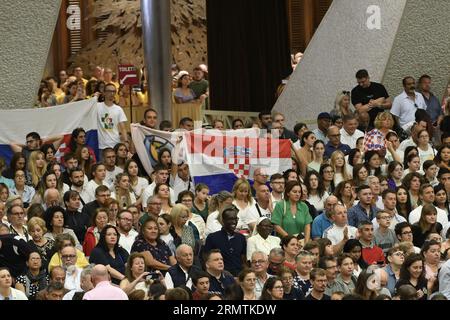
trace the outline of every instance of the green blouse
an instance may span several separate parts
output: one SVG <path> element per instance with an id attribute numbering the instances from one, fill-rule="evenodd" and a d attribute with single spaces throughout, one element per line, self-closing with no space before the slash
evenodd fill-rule
<path id="1" fill-rule="evenodd" d="M 208 215 L 209 208 L 208 207 L 208 202 L 205 203 L 205 208 L 203 210 L 199 210 L 194 203 L 192 208 L 191 210 L 192 212 L 197 214 L 201 216 L 205 222 L 206 222 Z"/>
<path id="2" fill-rule="evenodd" d="M 309 212 L 307 205 L 301 201 L 297 203 L 297 212 L 294 218 L 293 214 L 292 216 L 290 203 L 287 201 L 279 201 L 276 205 L 272 214 L 272 218 L 271 220 L 273 224 L 278 225 L 286 231 L 290 235 L 297 235 L 304 232 L 306 225 L 311 224 L 313 220 Z"/>

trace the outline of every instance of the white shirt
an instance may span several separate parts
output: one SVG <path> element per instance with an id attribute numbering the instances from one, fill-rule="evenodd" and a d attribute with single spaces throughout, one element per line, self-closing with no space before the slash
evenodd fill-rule
<path id="1" fill-rule="evenodd" d="M 138 233 L 138 232 L 133 229 L 131 229 L 128 233 L 128 235 L 126 235 L 122 233 L 120 233 L 119 245 L 123 247 L 129 253 L 131 253 L 131 249 L 136 237 L 137 237 Z"/>
<path id="2" fill-rule="evenodd" d="M 73 184 L 70 188 L 70 189 L 78 192 L 80 196 L 80 197 L 84 202 L 86 204 L 90 201 L 85 201 L 91 198 L 89 197 L 86 186 L 88 182 L 89 181 L 85 182 L 81 188 L 81 191 L 79 191 Z M 83 207 L 83 203 L 81 202 L 80 201 L 80 207 L 79 209 L 80 213 Z M 95 197 L 95 194 L 94 195 Z"/>
<path id="3" fill-rule="evenodd" d="M 409 98 L 405 91 L 404 91 L 394 99 L 392 107 L 390 112 L 394 115 L 398 117 L 400 122 L 400 126 L 406 130 L 410 128 L 410 124 L 412 124 L 415 120 L 415 113 L 417 109 L 422 109 L 426 110 L 427 106 L 422 95 L 415 91 L 415 101 Z M 415 103 L 417 106 L 416 108 Z"/>
<path id="4" fill-rule="evenodd" d="M 127 118 L 122 108 L 114 103 L 111 107 L 106 106 L 104 102 L 100 102 L 102 103 L 97 103 L 97 115 L 98 135 L 99 149 L 104 149 L 108 147 L 113 148 L 116 144 L 121 142 L 119 132 L 119 123 L 127 121 Z"/>
<path id="5" fill-rule="evenodd" d="M 197 228 L 199 233 L 200 239 L 203 240 L 205 239 L 205 234 L 206 224 L 202 217 L 200 215 L 193 213 L 192 212 L 192 217 L 189 221 L 193 223 Z"/>
<path id="6" fill-rule="evenodd" d="M 346 130 L 343 128 L 341 128 L 340 131 L 341 136 L 340 140 L 342 144 L 346 144 L 350 146 L 352 149 L 356 148 L 356 144 L 357 140 L 361 137 L 364 137 L 365 134 L 361 131 L 357 129 L 355 131 L 353 134 L 353 135 L 348 134 Z"/>
<path id="7" fill-rule="evenodd" d="M 396 213 L 392 219 L 390 224 L 389 229 L 394 230 L 395 230 L 395 226 L 399 223 L 403 222 L 407 222 L 407 220 L 402 216 Z M 375 217 L 372 221 L 373 227 L 375 231 L 379 226 L 379 225 L 376 218 Z"/>
<path id="8" fill-rule="evenodd" d="M 423 163 L 428 160 L 433 160 L 437 152 L 429 143 L 428 146 L 428 150 L 425 151 L 421 149 L 418 147 L 420 161 L 421 167 L 421 171 L 423 167 Z"/>
<path id="9" fill-rule="evenodd" d="M 272 202 L 273 208 L 275 207 L 276 203 L 282 200 L 283 200 L 283 194 L 281 194 L 281 199 L 279 200 L 275 199 L 274 195 L 273 197 L 273 192 L 270 193 L 272 194 L 270 194 Z"/>
<path id="10" fill-rule="evenodd" d="M 322 197 L 319 197 L 319 195 L 313 195 L 309 194 L 307 201 L 316 208 L 317 212 L 323 211 L 324 207 L 324 203 L 325 201 L 329 196 L 328 192 L 325 191 Z"/>
<path id="11" fill-rule="evenodd" d="M 195 195 L 195 187 L 194 183 L 189 177 L 187 181 L 182 180 L 177 174 L 175 178 L 170 180 L 170 186 L 173 188 L 175 196 L 174 201 L 178 198 L 178 194 L 182 192 L 183 191 L 188 190 L 194 193 Z"/>
<path id="12" fill-rule="evenodd" d="M 95 200 L 95 192 L 96 188 L 100 186 L 100 185 L 97 184 L 94 179 L 92 179 L 86 184 L 85 193 L 85 197 L 82 197 L 86 204 Z M 106 186 L 110 189 L 110 185 L 105 182 L 107 181 L 103 181 L 102 184 Z"/>
<path id="13" fill-rule="evenodd" d="M 237 203 L 236 200 L 233 200 L 232 204 L 236 206 L 239 210 L 238 215 L 238 223 L 236 227 L 237 230 L 249 229 L 248 225 L 247 224 L 243 218 L 244 217 L 247 215 L 247 212 L 252 205 L 249 202 L 245 208 L 240 208 Z"/>
<path id="14" fill-rule="evenodd" d="M 419 206 L 411 212 L 408 219 L 410 224 L 413 224 L 419 221 L 420 217 L 423 206 L 422 204 L 421 206 Z M 444 227 L 449 223 L 448 218 L 445 210 L 443 210 L 437 207 L 435 207 L 437 211 L 437 222 L 442 223 L 440 224 Z"/>
<path id="15" fill-rule="evenodd" d="M 268 256 L 270 252 L 273 248 L 280 248 L 280 238 L 274 236 L 268 235 L 267 239 L 263 239 L 259 234 L 256 234 L 256 235 L 249 237 L 247 241 L 247 260 L 251 260 L 251 257 L 253 253 L 257 251 L 261 251 L 263 252 Z"/>
<path id="16" fill-rule="evenodd" d="M 137 202 L 135 201 L 137 201 L 135 196 L 133 192 L 129 192 L 130 200 L 132 205 L 133 204 Z M 115 200 L 119 201 L 119 203 L 120 207 L 122 204 L 120 203 L 121 201 L 121 199 L 117 199 L 115 192 L 112 192 L 111 194 L 111 198 L 115 199 Z"/>
<path id="17" fill-rule="evenodd" d="M 154 194 L 154 190 L 156 186 L 156 182 L 153 182 L 153 183 L 146 187 L 142 193 L 141 198 L 142 196 L 142 204 L 143 208 L 146 208 L 148 199 Z M 170 187 L 169 186 L 170 196 L 170 200 L 172 204 L 173 204 L 176 199 L 174 190 Z"/>
<path id="18" fill-rule="evenodd" d="M 80 284 L 81 282 L 81 275 L 82 269 L 78 267 L 74 266 L 71 266 L 71 268 L 74 268 L 74 273 L 70 275 L 68 271 L 66 271 L 66 277 L 65 281 L 64 286 L 65 289 L 70 290 L 82 291 Z"/>
<path id="19" fill-rule="evenodd" d="M 149 183 L 147 179 L 141 177 L 137 177 L 137 183 L 134 187 L 133 185 L 132 188 L 136 196 L 136 197 L 140 197 L 147 186 L 149 186 Z"/>
<path id="20" fill-rule="evenodd" d="M 332 243 L 332 245 L 336 245 L 344 239 L 344 234 L 343 232 L 345 227 L 340 227 L 336 225 L 333 222 L 333 225 L 325 230 L 323 234 L 323 238 L 325 238 L 329 239 Z M 357 230 L 358 229 L 352 226 L 348 225 L 347 224 L 348 232 L 348 239 L 352 239 L 356 238 Z"/>
<path id="21" fill-rule="evenodd" d="M 404 153 L 405 149 L 409 146 L 417 146 L 413 139 L 411 138 L 405 139 L 407 140 L 402 141 L 397 151 L 401 154 L 402 159 L 403 161 Z"/>
<path id="22" fill-rule="evenodd" d="M 116 177 L 117 174 L 122 173 L 123 173 L 123 169 L 117 166 L 115 166 L 113 171 L 110 171 L 106 169 L 106 176 L 104 181 L 108 184 L 108 185 L 113 186 L 115 185 Z"/>
<path id="23" fill-rule="evenodd" d="M 247 225 L 251 223 L 256 223 L 257 221 L 260 217 L 260 215 L 257 208 L 256 209 L 257 202 L 255 201 L 252 206 L 249 207 L 240 218 L 240 219 L 244 220 L 241 222 L 245 225 Z M 260 209 L 261 213 L 262 216 L 271 219 L 271 212 L 267 209 L 263 209 L 258 203 L 258 208 Z"/>
<path id="24" fill-rule="evenodd" d="M 12 287 L 10 288 L 11 292 L 9 296 L 9 299 L 12 300 L 28 300 L 27 296 L 21 291 Z M 4 300 L 5 296 L 4 298 L 0 293 L 0 300 Z"/>
<path id="25" fill-rule="evenodd" d="M 210 234 L 221 230 L 222 229 L 222 225 L 219 223 L 218 219 L 219 211 L 217 210 L 208 215 L 206 223 L 205 237 L 206 237 Z"/>

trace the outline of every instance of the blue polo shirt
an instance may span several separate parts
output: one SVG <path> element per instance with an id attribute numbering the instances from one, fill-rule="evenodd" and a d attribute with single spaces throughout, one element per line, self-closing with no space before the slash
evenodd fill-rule
<path id="1" fill-rule="evenodd" d="M 224 264 L 225 270 L 229 271 L 233 276 L 237 276 L 242 269 L 242 261 L 241 256 L 246 256 L 246 238 L 241 234 L 236 232 L 232 235 L 230 235 L 222 228 L 221 230 L 210 234 L 207 236 L 203 250 L 204 252 L 208 252 L 213 249 L 219 249 L 221 253 L 224 260 Z"/>
<path id="2" fill-rule="evenodd" d="M 390 292 L 393 297 L 395 293 L 395 288 L 397 281 L 395 274 L 392 269 L 390 265 L 389 264 L 383 268 L 386 272 L 388 275 L 387 288 Z"/>
<path id="3" fill-rule="evenodd" d="M 332 221 L 328 219 L 328 218 L 325 213 L 326 212 L 323 212 L 315 218 L 312 224 L 312 229 L 311 234 L 312 238 L 322 238 L 323 233 L 328 227 L 332 226 Z"/>
<path id="4" fill-rule="evenodd" d="M 330 144 L 332 143 L 328 142 L 325 146 L 325 156 L 328 158 L 330 158 L 333 152 L 337 150 L 339 150 L 341 151 L 346 155 L 350 152 L 351 148 L 347 144 L 343 144 L 341 143 L 337 148 Z"/>
<path id="5" fill-rule="evenodd" d="M 436 96 L 430 92 L 430 99 L 428 99 L 422 92 L 422 95 L 424 99 L 427 106 L 426 112 L 430 115 L 432 122 L 433 122 L 437 121 L 438 117 L 443 114 L 442 108 L 440 103 Z"/>
<path id="6" fill-rule="evenodd" d="M 348 210 L 348 224 L 357 228 L 360 223 L 364 221 L 372 221 L 372 220 L 376 215 L 376 214 L 380 209 L 375 206 L 370 207 L 369 217 L 367 214 L 366 210 L 362 207 L 360 203 L 358 203 L 358 204 L 352 207 Z"/>

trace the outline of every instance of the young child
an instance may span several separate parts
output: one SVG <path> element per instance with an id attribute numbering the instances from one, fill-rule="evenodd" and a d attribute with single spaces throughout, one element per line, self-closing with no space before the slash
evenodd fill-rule
<path id="1" fill-rule="evenodd" d="M 384 211 L 379 211 L 376 215 L 376 219 L 379 227 L 375 230 L 374 234 L 375 244 L 382 249 L 385 255 L 391 247 L 397 242 L 396 236 L 394 230 L 390 229 L 391 220 L 391 216 L 388 212 Z"/>

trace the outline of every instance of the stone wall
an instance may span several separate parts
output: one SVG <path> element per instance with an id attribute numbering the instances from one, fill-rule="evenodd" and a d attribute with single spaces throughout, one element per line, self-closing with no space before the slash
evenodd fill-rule
<path id="1" fill-rule="evenodd" d="M 382 81 L 400 23 L 409 17 L 402 17 L 407 0 L 338 0 L 334 0 L 313 38 L 306 50 L 303 58 L 290 79 L 282 94 L 273 108 L 287 115 L 287 127 L 292 128 L 297 122 L 316 119 L 318 113 L 322 111 L 330 111 L 333 107 L 337 91 L 350 90 L 356 85 L 355 74 L 358 69 L 366 68 L 369 72 L 373 81 Z M 372 8 L 379 9 L 379 20 L 376 12 L 372 12 Z M 419 25 L 421 19 L 414 18 L 413 22 Z M 416 28 L 410 35 L 415 35 Z M 415 0 L 408 0 L 414 2 L 420 2 Z"/>
<path id="2" fill-rule="evenodd" d="M 0 4 L 0 59 L 2 74 L 0 78 L 0 109 L 27 108 L 31 107 L 35 99 L 46 62 L 59 11 L 61 0 L 42 0 L 38 1 L 20 0 L 2 0 Z"/>

